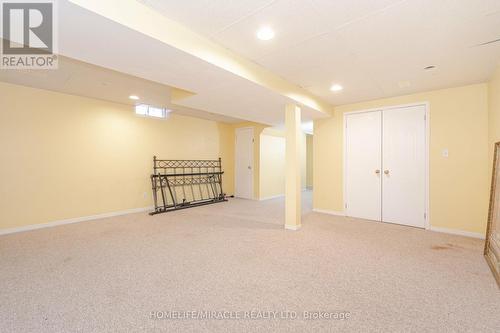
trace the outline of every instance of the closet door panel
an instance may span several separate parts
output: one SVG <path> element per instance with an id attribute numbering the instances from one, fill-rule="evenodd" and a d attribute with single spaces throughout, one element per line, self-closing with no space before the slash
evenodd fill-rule
<path id="1" fill-rule="evenodd" d="M 346 169 L 345 190 L 346 216 L 381 221 L 381 125 L 381 111 L 370 112 L 346 115 L 346 136 L 345 167 Z"/>
<path id="2" fill-rule="evenodd" d="M 426 134 L 425 106 L 414 106 L 412 107 L 384 110 L 382 114 L 382 167 L 383 171 L 382 178 L 382 221 L 425 228 L 426 198 L 426 162 L 425 158 Z"/>

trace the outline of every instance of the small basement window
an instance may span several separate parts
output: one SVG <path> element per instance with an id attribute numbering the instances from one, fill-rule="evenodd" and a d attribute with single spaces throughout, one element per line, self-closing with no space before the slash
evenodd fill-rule
<path id="1" fill-rule="evenodd" d="M 166 118 L 167 113 L 170 111 L 164 108 L 151 106 L 146 104 L 140 104 L 135 106 L 135 112 L 137 115 L 153 117 L 158 118 Z"/>

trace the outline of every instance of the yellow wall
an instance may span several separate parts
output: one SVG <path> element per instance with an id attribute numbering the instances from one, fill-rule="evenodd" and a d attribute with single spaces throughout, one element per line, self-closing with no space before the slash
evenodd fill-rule
<path id="1" fill-rule="evenodd" d="M 153 154 L 161 158 L 184 159 L 215 159 L 222 155 L 224 165 L 232 165 L 226 159 L 231 157 L 231 147 L 223 144 L 235 142 L 227 139 L 227 132 L 220 130 L 221 125 L 213 121 L 175 115 L 171 115 L 166 120 L 138 117 L 130 106 L 2 83 L 0 83 L 0 229 L 17 227 L 97 214 L 152 206 L 150 178 Z M 225 177 L 225 181 L 231 189 L 231 177 Z M 232 170 L 230 166 L 226 171 L 231 175 Z"/>
<path id="2" fill-rule="evenodd" d="M 468 86 L 421 93 L 337 107 L 332 118 L 314 121 L 314 173 L 313 177 L 314 189 L 314 208 L 333 211 L 343 211 L 343 113 L 386 106 L 423 102 L 430 102 L 430 221 L 432 226 L 481 233 L 485 232 L 488 208 L 490 175 L 488 169 L 488 84 L 477 84 Z M 449 148 L 449 158 L 442 157 L 443 148 Z"/>
<path id="3" fill-rule="evenodd" d="M 234 195 L 234 152 L 235 146 L 234 127 L 232 124 L 222 123 L 217 123 L 218 127 L 219 135 L 219 156 L 222 160 L 222 167 L 224 172 L 223 179 L 223 188 L 224 192 L 228 195 Z"/>
<path id="4" fill-rule="evenodd" d="M 490 169 L 492 165 L 493 155 L 493 148 L 495 143 L 500 141 L 500 64 L 499 64 L 489 84 L 489 139 L 490 161 Z"/>
<path id="5" fill-rule="evenodd" d="M 308 188 L 312 188 L 313 186 L 313 135 L 306 135 L 306 187 Z"/>
<path id="6" fill-rule="evenodd" d="M 301 133 L 300 138 L 300 149 L 301 177 L 301 182 L 300 186 L 302 190 L 306 188 L 307 176 L 307 152 L 306 135 L 305 133 Z"/>
<path id="7" fill-rule="evenodd" d="M 259 199 L 264 199 L 279 196 L 285 194 L 285 146 L 286 148 L 285 132 L 283 131 L 270 128 L 265 128 L 260 135 L 260 165 L 259 170 L 260 176 Z M 302 134 L 300 140 L 301 182 L 301 188 L 306 188 L 307 163 L 306 159 L 307 155 L 306 150 L 306 134 Z"/>
<path id="8" fill-rule="evenodd" d="M 260 194 L 259 199 L 264 199 L 281 195 L 283 195 L 285 190 L 285 138 L 278 136 L 261 134 L 260 143 L 261 143 L 260 172 Z"/>

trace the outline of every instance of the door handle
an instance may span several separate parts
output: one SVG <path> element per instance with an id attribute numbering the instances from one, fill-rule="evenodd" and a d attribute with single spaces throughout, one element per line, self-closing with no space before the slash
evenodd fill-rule
<path id="1" fill-rule="evenodd" d="M 248 169 L 251 170 L 251 166 L 248 166 Z"/>
<path id="2" fill-rule="evenodd" d="M 379 175 L 381 172 L 381 170 L 377 169 L 376 171 L 375 169 L 375 174 Z"/>
<path id="3" fill-rule="evenodd" d="M 385 175 L 389 175 L 390 171 L 389 170 L 385 170 L 384 173 Z"/>

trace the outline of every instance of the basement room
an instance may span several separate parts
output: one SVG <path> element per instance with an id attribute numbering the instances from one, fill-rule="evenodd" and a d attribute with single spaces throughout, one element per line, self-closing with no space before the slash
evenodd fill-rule
<path id="1" fill-rule="evenodd" d="M 496 332 L 500 332 L 500 0 L 74 0 L 0 1 L 0 332 Z"/>

